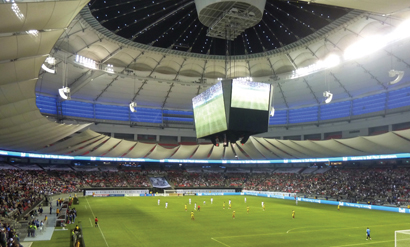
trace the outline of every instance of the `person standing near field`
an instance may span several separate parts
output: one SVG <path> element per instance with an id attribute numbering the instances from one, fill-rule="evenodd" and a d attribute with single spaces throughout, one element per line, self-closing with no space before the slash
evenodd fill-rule
<path id="1" fill-rule="evenodd" d="M 295 211 L 293 209 L 292 214 L 292 218 L 295 218 Z"/>
<path id="2" fill-rule="evenodd" d="M 194 213 L 195 212 L 191 211 L 191 220 L 194 220 Z"/>
<path id="3" fill-rule="evenodd" d="M 263 211 L 265 211 L 265 204 L 263 204 Z"/>
<path id="4" fill-rule="evenodd" d="M 245 196 L 244 201 L 246 204 L 246 198 Z"/>
<path id="5" fill-rule="evenodd" d="M 95 227 L 98 227 L 98 219 L 99 218 L 95 217 Z"/>
<path id="6" fill-rule="evenodd" d="M 235 211 L 233 211 L 232 218 L 235 219 Z"/>
<path id="7" fill-rule="evenodd" d="M 185 203 L 185 211 L 187 211 L 187 205 Z"/>
<path id="8" fill-rule="evenodd" d="M 339 212 L 340 208 L 340 205 L 338 205 L 337 209 Z"/>
<path id="9" fill-rule="evenodd" d="M 247 206 L 247 213 L 249 213 L 249 206 Z"/>
<path id="10" fill-rule="evenodd" d="M 211 200 L 211 204 L 213 204 L 213 198 L 211 198 L 210 202 Z"/>
<path id="11" fill-rule="evenodd" d="M 225 209 L 225 201 L 223 204 L 223 209 Z"/>
<path id="12" fill-rule="evenodd" d="M 191 206 L 191 198 L 189 198 L 189 203 Z"/>
<path id="13" fill-rule="evenodd" d="M 168 202 L 166 202 L 165 204 L 165 208 L 166 210 L 168 206 Z"/>
<path id="14" fill-rule="evenodd" d="M 370 234 L 370 230 L 368 227 L 366 230 L 366 237 L 367 235 L 366 240 L 370 240 L 369 239 L 371 240 Z"/>
<path id="15" fill-rule="evenodd" d="M 160 199 L 158 199 L 158 207 L 160 204 Z"/>
<path id="16" fill-rule="evenodd" d="M 197 204 L 195 203 L 194 208 L 195 212 L 197 209 Z"/>

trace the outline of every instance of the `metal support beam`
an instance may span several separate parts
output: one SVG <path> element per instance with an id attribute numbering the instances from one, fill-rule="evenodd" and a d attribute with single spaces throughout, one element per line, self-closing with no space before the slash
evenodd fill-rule
<path id="1" fill-rule="evenodd" d="M 80 90 L 89 83 L 95 79 L 102 76 L 106 74 L 105 72 L 99 71 L 92 71 L 89 75 L 77 81 L 75 85 L 72 82 L 73 87 L 69 86 L 71 87 L 71 96 Z"/>
<path id="2" fill-rule="evenodd" d="M 151 77 L 151 76 L 154 72 L 161 62 L 166 56 L 165 55 L 157 62 L 156 66 L 155 66 L 147 77 Z"/>
<path id="3" fill-rule="evenodd" d="M 183 66 L 187 59 L 185 57 L 179 68 L 176 74 L 174 79 L 172 80 L 176 81 L 178 76 L 179 76 L 179 74 L 181 70 L 183 67 Z"/>
<path id="4" fill-rule="evenodd" d="M 201 88 L 201 86 L 198 86 L 198 89 L 196 95 L 199 95 Z"/>
<path id="5" fill-rule="evenodd" d="M 304 78 L 303 79 L 304 83 L 305 82 L 311 93 L 314 97 L 315 101 L 316 99 L 317 104 L 320 104 L 320 101 L 319 100 L 313 91 L 307 80 Z"/>
<path id="6" fill-rule="evenodd" d="M 171 84 L 166 96 L 161 108 L 163 109 L 165 105 L 168 98 L 169 98 L 169 94 L 170 94 L 173 87 L 174 87 L 174 83 Z"/>
<path id="7" fill-rule="evenodd" d="M 132 102 L 135 101 L 135 100 L 137 96 L 137 94 L 138 96 L 140 92 L 143 88 L 146 83 L 147 85 L 147 81 L 149 80 L 144 80 L 141 86 L 140 86 L 132 99 Z"/>
<path id="8" fill-rule="evenodd" d="M 298 69 L 298 67 L 294 61 L 288 53 L 286 53 L 286 57 L 288 58 L 292 65 L 293 65 L 294 69 Z"/>
<path id="9" fill-rule="evenodd" d="M 203 83 L 203 80 L 205 75 L 206 67 L 208 60 L 205 60 L 204 63 L 203 70 L 201 74 L 200 84 L 201 83 Z"/>
<path id="10" fill-rule="evenodd" d="M 280 90 L 280 92 L 283 98 L 285 104 L 288 109 L 289 109 L 289 106 L 285 97 L 283 91 L 281 87 L 281 85 L 282 84 L 278 83 L 277 84 Z"/>
<path id="11" fill-rule="evenodd" d="M 250 64 L 249 59 L 247 62 L 246 60 L 248 67 L 249 77 L 252 77 L 251 67 Z"/>
<path id="12" fill-rule="evenodd" d="M 116 76 L 103 90 L 94 100 L 95 101 L 96 101 L 101 97 L 103 93 L 105 93 L 112 84 L 117 80 L 118 80 L 119 76 Z"/>

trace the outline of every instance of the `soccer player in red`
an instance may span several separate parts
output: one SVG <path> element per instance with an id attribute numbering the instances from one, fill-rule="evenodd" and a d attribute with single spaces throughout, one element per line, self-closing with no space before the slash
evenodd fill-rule
<path id="1" fill-rule="evenodd" d="M 98 227 L 98 219 L 99 218 L 95 217 L 95 227 Z"/>

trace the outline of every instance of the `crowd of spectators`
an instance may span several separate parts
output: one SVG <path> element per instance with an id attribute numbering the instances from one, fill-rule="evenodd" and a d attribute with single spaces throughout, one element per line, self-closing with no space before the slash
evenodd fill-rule
<path id="1" fill-rule="evenodd" d="M 292 193 L 297 193 L 311 197 L 315 196 L 332 199 L 341 199 L 351 201 L 369 201 L 381 203 L 407 203 L 410 196 L 410 169 L 402 168 L 391 169 L 385 168 L 340 169 L 334 168 L 324 173 L 316 173 L 312 172 L 306 173 L 302 171 L 286 173 L 276 173 L 272 169 L 268 172 L 245 173 L 207 172 L 199 170 L 191 173 L 184 170 L 173 170 L 167 171 L 157 170 L 121 171 L 114 172 L 110 171 L 60 171 L 0 170 L 1 179 L 0 184 L 0 213 L 1 217 L 15 218 L 34 204 L 42 199 L 42 195 L 50 195 L 58 193 L 77 193 L 81 187 L 132 187 L 147 188 L 152 187 L 148 177 L 165 177 L 173 188 L 197 188 L 201 187 L 228 188 L 240 187 L 246 190 L 267 191 L 276 191 Z"/>

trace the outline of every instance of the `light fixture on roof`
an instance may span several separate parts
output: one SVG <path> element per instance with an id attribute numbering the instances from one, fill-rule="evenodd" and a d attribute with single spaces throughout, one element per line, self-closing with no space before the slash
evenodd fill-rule
<path id="1" fill-rule="evenodd" d="M 64 87 L 64 86 L 58 90 L 59 92 L 60 97 L 66 100 L 71 99 L 70 92 L 70 88 L 68 87 Z"/>
<path id="2" fill-rule="evenodd" d="M 275 109 L 272 105 L 271 109 L 270 116 L 273 117 L 275 113 Z"/>
<path id="3" fill-rule="evenodd" d="M 329 92 L 331 91 L 325 91 L 323 94 L 324 97 L 326 97 L 325 103 L 327 104 L 331 102 L 333 97 L 333 94 Z"/>
<path id="4" fill-rule="evenodd" d="M 50 68 L 44 64 L 42 64 L 42 69 L 47 72 L 53 74 L 55 74 L 56 70 L 55 72 L 55 62 L 56 62 L 55 58 L 50 56 L 51 57 L 47 57 L 47 59 L 45 61 L 47 64 L 52 65 L 53 68 Z"/>
<path id="5" fill-rule="evenodd" d="M 392 85 L 397 83 L 401 81 L 404 75 L 404 71 L 398 71 L 393 69 L 389 71 L 389 77 L 397 77 L 392 81 L 389 83 L 392 84 Z"/>
<path id="6" fill-rule="evenodd" d="M 132 112 L 136 112 L 137 103 L 135 102 L 131 102 L 129 105 L 130 111 Z"/>

